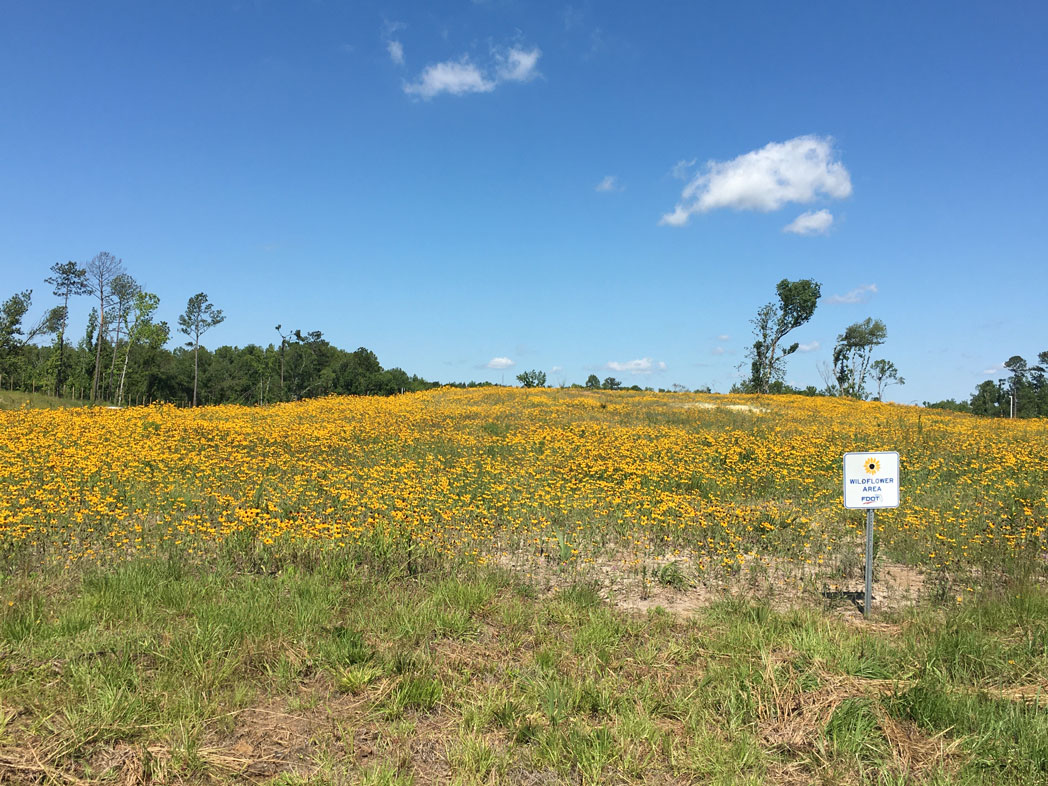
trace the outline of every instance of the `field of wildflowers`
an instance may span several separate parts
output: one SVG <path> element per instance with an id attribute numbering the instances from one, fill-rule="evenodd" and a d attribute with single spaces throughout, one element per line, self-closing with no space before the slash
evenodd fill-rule
<path id="1" fill-rule="evenodd" d="M 992 421 L 909 407 L 825 399 L 545 390 L 439 390 L 393 398 L 335 398 L 264 407 L 0 410 L 0 784 L 264 784 L 284 786 L 483 784 L 1043 784 L 1048 772 L 1048 593 L 1044 585 L 1048 426 L 1038 421 Z M 901 453 L 902 506 L 878 513 L 878 567 L 930 578 L 930 603 L 887 605 L 875 580 L 874 622 L 817 605 L 861 584 L 862 512 L 842 509 L 841 454 L 857 448 Z M 670 598 L 697 598 L 688 615 L 667 613 Z"/>
<path id="2" fill-rule="evenodd" d="M 1040 570 L 1048 553 L 1048 422 L 981 419 L 912 407 L 824 398 L 717 396 L 567 390 L 443 389 L 391 398 L 330 398 L 259 408 L 227 406 L 193 410 L 162 406 L 123 409 L 27 410 L 0 412 L 0 561 L 28 567 L 100 563 L 173 551 L 204 560 L 218 549 L 235 549 L 262 561 L 296 553 L 366 548 L 389 559 L 458 561 L 579 574 L 596 565 L 635 574 L 674 576 L 684 585 L 760 570 L 828 586 L 861 560 L 862 513 L 841 508 L 841 456 L 850 450 L 897 450 L 901 456 L 902 505 L 877 515 L 878 560 L 913 566 L 930 574 L 959 577 L 950 592 L 1020 565 Z"/>

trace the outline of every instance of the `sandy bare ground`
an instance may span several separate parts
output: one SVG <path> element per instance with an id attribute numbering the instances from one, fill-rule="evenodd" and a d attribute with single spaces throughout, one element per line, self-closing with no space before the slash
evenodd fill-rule
<path id="1" fill-rule="evenodd" d="M 606 601 L 616 608 L 636 612 L 645 612 L 657 608 L 678 614 L 693 614 L 725 599 L 745 599 L 781 610 L 793 608 L 820 608 L 847 616 L 862 617 L 864 582 L 861 564 L 843 577 L 829 566 L 800 572 L 796 565 L 770 559 L 750 560 L 731 573 L 720 571 L 703 576 L 692 557 L 681 555 L 656 562 L 645 570 L 626 569 L 622 558 L 598 559 L 580 568 L 568 569 L 537 556 L 519 557 L 495 559 L 497 565 L 518 573 L 542 590 L 558 591 L 579 583 L 591 583 Z M 875 567 L 871 609 L 872 614 L 900 611 L 929 597 L 930 588 L 924 574 L 915 567 L 899 563 L 877 563 Z"/>

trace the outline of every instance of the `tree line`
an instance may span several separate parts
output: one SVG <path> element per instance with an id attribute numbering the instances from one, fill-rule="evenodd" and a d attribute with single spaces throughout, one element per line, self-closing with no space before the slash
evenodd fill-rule
<path id="1" fill-rule="evenodd" d="M 1008 376 L 993 380 L 986 380 L 980 383 L 967 401 L 948 399 L 936 402 L 924 402 L 925 406 L 972 413 L 977 415 L 1010 418 L 1048 417 L 1048 350 L 1038 353 L 1038 365 L 1030 365 L 1022 356 L 1014 355 L 1003 364 L 1003 370 L 1008 371 Z"/>
<path id="2" fill-rule="evenodd" d="M 173 335 L 168 323 L 155 319 L 161 298 L 145 290 L 126 270 L 121 259 L 103 251 L 84 264 L 72 261 L 53 264 L 45 281 L 56 301 L 36 322 L 26 322 L 33 303 L 32 289 L 16 293 L 0 304 L 0 387 L 117 405 L 160 400 L 185 405 L 230 403 L 265 404 L 333 394 L 386 395 L 430 388 L 439 385 L 397 368 L 384 369 L 375 354 L 363 346 L 351 352 L 332 346 L 320 332 L 275 327 L 279 342 L 207 349 L 202 342 L 208 331 L 225 320 L 224 313 L 202 291 L 190 297 L 176 324 L 185 341 L 171 350 L 166 347 Z M 776 285 L 776 299 L 761 307 L 753 319 L 754 341 L 747 351 L 749 375 L 731 391 L 764 394 L 787 393 L 881 399 L 889 385 L 906 383 L 893 362 L 873 354 L 887 339 L 886 325 L 872 316 L 848 326 L 837 336 L 831 362 L 819 366 L 824 387 L 795 388 L 785 383 L 787 359 L 801 347 L 786 340 L 791 332 L 811 320 L 821 295 L 821 285 L 812 279 L 782 280 Z M 923 402 L 927 406 L 997 417 L 1048 417 L 1048 351 L 1039 353 L 1037 366 L 1016 355 L 1003 364 L 1009 376 L 980 384 L 968 401 Z M 89 297 L 92 306 L 82 333 L 70 335 L 69 308 L 72 298 Z M 584 384 L 585 389 L 630 390 L 613 376 L 601 380 L 592 373 Z M 544 387 L 547 382 L 545 371 L 528 370 L 516 376 L 523 387 Z M 457 386 L 470 387 L 491 383 L 469 382 Z"/>
<path id="3" fill-rule="evenodd" d="M 275 327 L 279 340 L 266 345 L 222 346 L 209 351 L 202 343 L 208 331 L 225 320 L 225 314 L 202 292 L 191 296 L 177 322 L 177 330 L 186 339 L 181 347 L 166 348 L 173 334 L 167 322 L 155 319 L 161 298 L 145 290 L 126 270 L 121 259 L 102 251 L 85 264 L 72 261 L 53 264 L 45 281 L 57 301 L 35 322 L 26 321 L 33 304 L 33 290 L 15 293 L 0 304 L 0 387 L 119 405 L 160 400 L 185 405 L 229 403 L 262 404 L 333 394 L 385 395 L 428 388 L 436 385 L 398 368 L 384 369 L 373 352 L 363 347 L 351 352 L 332 346 L 320 332 Z M 72 334 L 68 316 L 71 299 L 89 297 L 92 306 L 82 333 Z"/>

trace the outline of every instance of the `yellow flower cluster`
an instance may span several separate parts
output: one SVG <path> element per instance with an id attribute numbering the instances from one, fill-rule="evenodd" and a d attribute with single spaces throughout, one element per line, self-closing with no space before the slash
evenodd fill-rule
<path id="1" fill-rule="evenodd" d="M 84 409 L 0 411 L 0 560 L 18 558 L 40 565 L 116 559 L 173 549 L 202 557 L 232 538 L 274 549 L 304 543 L 331 549 L 374 538 L 474 562 L 515 560 L 518 554 L 574 566 L 605 559 L 633 565 L 685 555 L 701 570 L 772 558 L 814 565 L 856 542 L 863 518 L 842 508 L 842 453 L 854 450 L 898 450 L 901 455 L 901 507 L 877 514 L 880 549 L 900 560 L 933 568 L 1015 555 L 1041 559 L 1048 553 L 1047 422 L 990 420 L 911 407 L 823 398 L 719 396 L 493 388 L 474 390 L 443 389 L 391 398 L 330 398 L 266 407 Z"/>

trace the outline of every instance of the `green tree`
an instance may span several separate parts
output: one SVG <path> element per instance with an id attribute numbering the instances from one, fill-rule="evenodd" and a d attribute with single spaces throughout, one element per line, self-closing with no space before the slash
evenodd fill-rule
<path id="1" fill-rule="evenodd" d="M 622 385 L 620 381 L 613 377 L 608 376 L 602 383 L 601 387 L 606 390 L 617 390 L 621 389 Z"/>
<path id="2" fill-rule="evenodd" d="M 745 387 L 757 393 L 767 393 L 773 381 L 785 379 L 785 358 L 796 352 L 800 345 L 796 342 L 784 348 L 779 345 L 788 333 L 806 323 L 811 319 L 821 293 L 821 284 L 810 279 L 791 281 L 783 278 L 776 287 L 778 302 L 769 303 L 762 307 L 753 320 L 755 340 L 747 355 L 751 361 L 751 375 Z"/>
<path id="3" fill-rule="evenodd" d="M 1014 413 L 1014 417 L 1033 417 L 1038 415 L 1038 398 L 1036 386 L 1038 372 L 1040 367 L 1031 368 L 1023 357 L 1016 355 L 1009 358 L 1004 364 L 1004 368 L 1009 371 L 1011 376 L 1002 385 L 1010 399 L 1008 406 L 1008 414 Z"/>
<path id="4" fill-rule="evenodd" d="M 52 334 L 59 329 L 64 313 L 62 306 L 55 307 L 48 311 L 39 321 L 28 328 L 23 329 L 23 320 L 32 306 L 32 289 L 14 294 L 0 305 L 0 386 L 5 371 L 9 380 L 9 387 L 13 387 L 16 370 L 23 368 L 24 359 L 22 350 L 37 336 Z"/>
<path id="5" fill-rule="evenodd" d="M 9 387 L 13 387 L 13 381 L 16 351 L 23 345 L 23 335 L 22 322 L 31 305 L 32 290 L 26 290 L 15 294 L 0 304 L 0 387 L 2 383 L 4 374 L 8 375 Z"/>
<path id="6" fill-rule="evenodd" d="M 969 413 L 973 410 L 968 402 L 958 402 L 951 398 L 933 402 L 923 401 L 923 406 L 927 408 L 940 409 L 957 412 L 962 412 Z"/>
<path id="7" fill-rule="evenodd" d="M 886 341 L 886 328 L 883 322 L 868 317 L 864 321 L 855 323 L 847 327 L 844 333 L 839 335 L 833 352 L 834 373 L 841 395 L 857 398 L 866 398 L 865 382 L 869 371 L 872 350 Z"/>
<path id="8" fill-rule="evenodd" d="M 364 347 L 360 347 L 345 358 L 343 364 L 345 368 L 339 388 L 339 392 L 357 395 L 367 395 L 375 392 L 381 381 L 379 377 L 382 371 L 382 367 L 375 353 Z M 335 364 L 335 354 L 341 352 L 333 348 L 328 363 Z"/>
<path id="9" fill-rule="evenodd" d="M 86 270 L 73 261 L 62 263 L 56 263 L 49 268 L 54 275 L 45 279 L 45 282 L 53 286 L 53 294 L 62 300 L 62 316 L 60 328 L 57 332 L 57 361 L 54 394 L 60 397 L 65 380 L 65 334 L 68 327 L 68 306 L 70 297 L 86 295 L 90 293 Z"/>
<path id="10" fill-rule="evenodd" d="M 93 369 L 93 359 L 95 347 L 95 339 L 99 321 L 97 307 L 92 307 L 89 313 L 83 337 L 75 348 L 69 376 L 73 387 L 74 398 L 86 399 L 89 395 Z"/>
<path id="11" fill-rule="evenodd" d="M 971 411 L 977 415 L 996 417 L 1008 414 L 1008 408 L 1006 404 L 1009 395 L 1000 385 L 990 380 L 986 380 L 979 384 L 976 390 L 972 395 L 969 403 Z"/>
<path id="12" fill-rule="evenodd" d="M 893 362 L 883 359 L 879 359 L 872 362 L 870 369 L 872 379 L 877 383 L 877 391 L 876 398 L 878 401 L 882 400 L 882 390 L 892 384 L 904 385 L 906 380 L 898 374 L 898 370 Z"/>
<path id="13" fill-rule="evenodd" d="M 601 382 L 599 378 L 596 374 L 590 374 L 587 379 L 584 386 L 588 389 L 599 389 L 601 386 Z"/>
<path id="14" fill-rule="evenodd" d="M 1041 351 L 1038 356 L 1038 365 L 1031 368 L 1032 375 L 1031 380 L 1034 390 L 1036 405 L 1036 414 L 1043 417 L 1048 415 L 1048 351 Z"/>
<path id="15" fill-rule="evenodd" d="M 519 382 L 526 388 L 541 387 L 546 387 L 547 377 L 544 371 L 530 370 L 523 372 L 516 377 Z"/>
<path id="16" fill-rule="evenodd" d="M 120 352 L 122 335 L 127 336 L 124 332 L 125 323 L 137 295 L 141 290 L 139 284 L 128 273 L 122 273 L 114 277 L 111 286 L 113 298 L 112 311 L 108 321 L 113 333 L 112 354 L 110 367 L 104 388 L 107 397 L 113 400 L 114 386 L 118 356 Z"/>
<path id="17" fill-rule="evenodd" d="M 186 342 L 186 346 L 193 349 L 194 359 L 193 390 L 192 403 L 193 408 L 197 405 L 197 394 L 199 371 L 199 361 L 200 337 L 210 329 L 224 321 L 225 317 L 220 309 L 215 308 L 213 304 L 209 302 L 206 294 L 201 292 L 188 299 L 186 312 L 178 317 L 179 330 L 191 340 Z"/>
<path id="18" fill-rule="evenodd" d="M 153 317 L 159 305 L 159 299 L 157 295 L 139 290 L 135 295 L 131 305 L 122 315 L 122 319 L 126 337 L 126 343 L 117 396 L 117 404 L 123 405 L 125 386 L 129 361 L 132 349 L 140 341 L 148 343 L 157 338 L 156 332 L 161 329 L 166 334 L 166 325 L 161 326 L 153 323 Z"/>
<path id="19" fill-rule="evenodd" d="M 106 334 L 107 318 L 113 300 L 112 283 L 115 278 L 124 273 L 123 262 L 104 250 L 91 259 L 86 266 L 89 294 L 98 299 L 99 322 L 97 331 L 96 352 L 91 392 L 91 402 L 96 401 L 99 389 L 101 365 L 102 342 Z"/>

